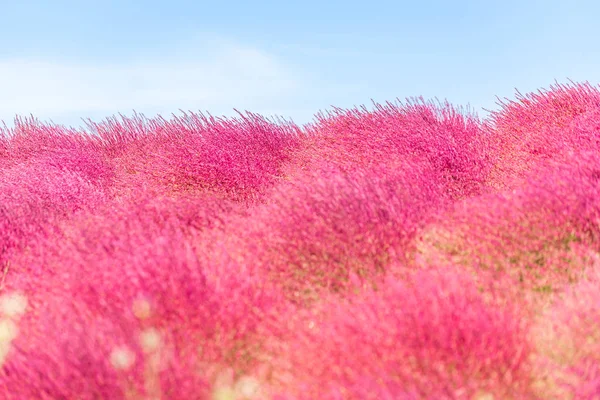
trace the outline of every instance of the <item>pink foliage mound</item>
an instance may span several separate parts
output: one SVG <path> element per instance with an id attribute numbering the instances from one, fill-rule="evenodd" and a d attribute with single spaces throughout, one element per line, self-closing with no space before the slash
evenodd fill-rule
<path id="1" fill-rule="evenodd" d="M 102 204 L 110 198 L 109 188 L 112 182 L 113 172 L 109 164 L 105 161 L 100 152 L 100 146 L 91 137 L 72 132 L 64 131 L 59 127 L 42 125 L 33 120 L 17 121 L 14 130 L 3 135 L 0 159 L 0 262 L 5 261 L 10 251 L 23 247 L 48 229 L 47 223 L 58 218 L 65 218 L 82 209 L 95 207 Z"/>
<path id="2" fill-rule="evenodd" d="M 409 164 L 391 171 L 384 167 L 363 168 L 350 173 L 332 165 L 324 164 L 313 171 L 307 171 L 297 175 L 293 181 L 279 186 L 268 202 L 237 227 L 242 229 L 237 236 L 245 238 L 245 245 L 236 249 L 251 257 L 241 255 L 251 263 L 260 263 L 292 298 L 300 301 L 308 299 L 320 289 L 338 291 L 347 286 L 351 274 L 370 280 L 385 271 L 391 262 L 409 259 L 416 234 L 420 226 L 440 205 L 443 194 L 434 174 L 428 166 Z"/>
<path id="3" fill-rule="evenodd" d="M 530 178 L 524 186 L 511 191 L 482 196 L 458 203 L 451 212 L 440 214 L 437 220 L 424 229 L 418 246 L 421 264 L 441 261 L 460 265 L 478 272 L 491 272 L 497 279 L 493 282 L 498 283 L 504 278 L 509 278 L 507 293 L 524 288 L 544 293 L 560 290 L 564 285 L 577 281 L 589 263 L 591 255 L 600 249 L 600 160 L 598 153 L 582 153 L 567 160 L 569 164 L 546 170 L 543 175 Z"/>
<path id="4" fill-rule="evenodd" d="M 207 200 L 187 204 L 188 215 L 181 214 L 172 200 L 151 201 L 136 205 L 104 207 L 75 217 L 35 252 L 16 258 L 10 271 L 12 278 L 6 289 L 25 297 L 36 315 L 27 315 L 19 322 L 19 329 L 29 334 L 17 336 L 13 342 L 14 356 L 6 361 L 3 385 L 15 399 L 34 397 L 42 393 L 50 398 L 127 398 L 125 390 L 137 399 L 160 395 L 170 398 L 196 398 L 207 389 L 206 381 L 229 368 L 240 374 L 255 371 L 271 319 L 283 311 L 280 305 L 278 293 L 251 271 L 238 268 L 226 259 L 212 260 L 201 251 L 200 234 L 218 219 L 219 205 L 207 205 Z M 45 371 L 53 371 L 53 379 L 49 381 Z M 190 214 L 194 208 L 199 209 L 192 218 Z"/>
<path id="5" fill-rule="evenodd" d="M 565 295 L 543 314 L 543 318 L 537 338 L 540 348 L 549 361 L 548 374 L 546 378 L 563 398 L 584 399 L 594 399 L 600 397 L 600 264 L 597 258 L 594 265 L 582 280 L 565 291 Z"/>
<path id="6" fill-rule="evenodd" d="M 218 119 L 195 114 L 185 114 L 168 121 L 161 118 L 147 120 L 142 116 L 109 120 L 101 124 L 90 123 L 92 129 L 108 144 L 106 148 L 109 158 L 114 162 L 125 187 L 137 182 L 139 186 L 154 188 L 159 192 L 180 193 L 214 193 L 231 200 L 254 201 L 279 179 L 283 177 L 282 165 L 290 158 L 290 153 L 298 144 L 301 131 L 290 123 L 275 123 L 254 114 L 242 115 L 237 119 Z"/>
<path id="7" fill-rule="evenodd" d="M 497 396 L 494 398 L 527 398 L 530 394 L 530 378 L 527 359 L 531 348 L 526 338 L 527 324 L 516 307 L 496 305 L 493 300 L 486 300 L 469 276 L 457 270 L 443 268 L 438 271 L 421 271 L 405 282 L 389 278 L 375 291 L 361 291 L 344 301 L 333 299 L 323 302 L 316 311 L 300 315 L 290 350 L 291 364 L 300 383 L 295 385 L 301 390 L 300 398 L 366 398 L 370 399 L 389 398 L 459 398 L 470 399 L 476 396 Z"/>
<path id="8" fill-rule="evenodd" d="M 496 154 L 496 160 L 490 176 L 490 185 L 499 188 L 513 188 L 521 184 L 523 179 L 549 161 L 555 160 L 566 163 L 563 156 L 583 150 L 597 150 L 599 145 L 598 116 L 600 109 L 600 88 L 585 84 L 557 85 L 548 90 L 526 95 L 519 95 L 515 101 L 510 101 L 501 104 L 502 108 L 491 115 L 491 135 Z"/>
<path id="9" fill-rule="evenodd" d="M 337 110 L 328 115 L 321 115 L 312 129 L 314 135 L 309 135 L 305 140 L 306 155 L 300 159 L 315 160 L 329 160 L 350 170 L 375 164 L 379 165 L 383 163 L 392 169 L 414 160 L 420 163 L 428 163 L 444 186 L 446 194 L 452 198 L 462 198 L 481 193 L 485 188 L 485 183 L 490 165 L 489 159 L 491 155 L 488 137 L 482 133 L 482 125 L 476 116 L 464 113 L 448 104 L 440 105 L 419 100 L 414 100 L 406 104 L 395 104 L 375 105 L 373 112 L 365 109 Z"/>
<path id="10" fill-rule="evenodd" d="M 485 121 L 454 106 L 421 100 L 320 114 L 307 127 L 250 114 L 223 119 L 189 113 L 167 119 L 140 116 L 111 118 L 78 130 L 25 118 L 0 131 L 0 399 L 209 399 L 213 400 L 306 399 L 594 399 L 600 397 L 600 311 L 599 294 L 600 210 L 600 89 L 587 84 L 560 85 L 504 103 Z"/>

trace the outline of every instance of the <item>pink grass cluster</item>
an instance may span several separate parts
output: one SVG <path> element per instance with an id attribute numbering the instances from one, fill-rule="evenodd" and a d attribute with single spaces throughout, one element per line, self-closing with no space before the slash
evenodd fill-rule
<path id="1" fill-rule="evenodd" d="M 598 88 L 586 83 L 567 85 L 555 85 L 549 90 L 541 90 L 537 93 L 523 95 L 519 93 L 517 99 L 504 102 L 501 109 L 492 113 L 490 120 L 491 141 L 496 153 L 496 160 L 493 164 L 489 183 L 496 188 L 514 188 L 522 184 L 529 175 L 539 173 L 538 169 L 551 161 L 558 161 L 568 165 L 570 153 L 585 150 L 593 151 L 598 149 L 598 114 L 600 107 L 600 92 Z"/>
<path id="2" fill-rule="evenodd" d="M 456 106 L 419 99 L 320 114 L 306 127 L 249 113 L 226 119 L 188 112 L 168 119 L 136 115 L 89 123 L 86 129 L 73 129 L 25 118 L 0 131 L 0 399 L 209 399 L 213 400 L 396 399 L 600 399 L 600 89 L 588 84 L 567 84 L 508 100 L 486 120 Z"/>
<path id="3" fill-rule="evenodd" d="M 484 125 L 474 116 L 447 103 L 439 104 L 418 99 L 412 99 L 405 103 L 376 104 L 371 112 L 365 108 L 348 110 L 337 109 L 326 115 L 320 114 L 316 119 L 316 123 L 309 128 L 309 133 L 303 141 L 303 153 L 298 160 L 304 165 L 309 165 L 315 161 L 328 160 L 351 170 L 374 164 L 379 165 L 383 164 L 393 169 L 412 161 L 421 164 L 428 164 L 443 187 L 445 195 L 453 199 L 464 198 L 484 192 L 486 188 L 486 178 L 490 170 L 491 145 L 490 136 L 483 134 Z"/>
<path id="4" fill-rule="evenodd" d="M 392 278 L 386 280 L 375 290 L 358 291 L 344 300 L 333 298 L 324 301 L 300 319 L 294 330 L 290 355 L 295 377 L 301 382 L 291 386 L 300 388 L 299 398 L 460 398 L 469 399 L 484 396 L 498 398 L 527 398 L 531 389 L 528 362 L 531 348 L 526 335 L 528 322 L 517 308 L 511 305 L 500 305 L 493 299 L 486 299 L 468 274 L 453 268 L 437 268 L 433 270 L 420 271 L 404 281 Z"/>

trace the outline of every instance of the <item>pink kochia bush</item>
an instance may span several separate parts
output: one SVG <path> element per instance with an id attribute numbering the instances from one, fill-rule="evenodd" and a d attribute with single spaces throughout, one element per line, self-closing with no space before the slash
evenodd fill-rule
<path id="1" fill-rule="evenodd" d="M 218 218 L 219 204 L 211 206 L 208 200 L 188 205 L 189 210 L 200 209 L 194 217 L 181 215 L 172 201 L 150 201 L 135 206 L 103 208 L 79 215 L 36 252 L 16 260 L 11 270 L 12 280 L 6 289 L 23 294 L 37 314 L 24 317 L 19 328 L 28 334 L 19 336 L 13 341 L 14 355 L 5 362 L 3 385 L 13 399 L 32 398 L 42 394 L 50 398 L 122 398 L 128 390 L 135 399 L 160 395 L 170 398 L 196 398 L 208 389 L 206 381 L 229 369 L 239 374 L 254 372 L 269 328 L 269 319 L 281 312 L 278 293 L 251 271 L 240 269 L 227 260 L 209 260 L 201 250 L 201 243 L 195 243 L 198 235 Z M 35 281 L 26 278 L 37 276 Z"/>
<path id="2" fill-rule="evenodd" d="M 435 173 L 426 165 L 408 164 L 391 171 L 384 167 L 369 167 L 347 172 L 332 164 L 323 164 L 297 175 L 293 181 L 280 185 L 272 195 L 269 202 L 256 210 L 252 216 L 236 227 L 243 230 L 237 235 L 247 238 L 245 246 L 240 246 L 234 252 L 251 252 L 250 262 L 262 264 L 292 297 L 301 300 L 322 288 L 335 291 L 342 289 L 347 285 L 351 274 L 368 279 L 375 278 L 386 269 L 391 262 L 399 260 L 404 261 L 410 258 L 415 236 L 421 224 L 435 210 L 443 205 L 443 193 Z"/>
<path id="3" fill-rule="evenodd" d="M 377 290 L 361 291 L 344 301 L 333 298 L 322 303 L 311 312 L 300 318 L 292 340 L 290 357 L 298 379 L 310 382 L 305 385 L 301 382 L 296 385 L 300 390 L 299 398 L 408 398 L 490 398 L 527 398 L 531 395 L 528 356 L 531 349 L 526 336 L 527 322 L 516 307 L 494 304 L 493 300 L 486 300 L 469 275 L 451 268 L 421 271 L 404 282 L 392 278 L 385 281 Z"/>
<path id="4" fill-rule="evenodd" d="M 278 180 L 282 178 L 282 166 L 289 159 L 291 150 L 297 146 L 301 130 L 287 121 L 277 124 L 255 114 L 243 115 L 238 119 L 220 119 L 194 114 L 185 114 L 168 121 L 161 118 L 147 119 L 142 116 L 109 120 L 104 123 L 90 123 L 91 128 L 107 143 L 106 152 L 109 158 L 115 162 L 120 178 L 126 186 L 136 182 L 140 185 L 153 188 L 161 192 L 205 192 L 214 193 L 229 199 L 244 201 L 253 201 Z"/>
<path id="5" fill-rule="evenodd" d="M 108 188 L 111 184 L 112 170 L 99 153 L 99 146 L 90 138 L 72 133 L 62 132 L 60 128 L 52 126 L 37 126 L 34 121 L 19 121 L 9 137 L 3 136 L 0 157 L 0 250 L 0 262 L 7 261 L 8 253 L 14 249 L 21 248 L 45 231 L 47 222 L 68 216 L 84 208 L 92 208 L 105 202 L 109 197 Z"/>
<path id="6" fill-rule="evenodd" d="M 537 339 L 541 352 L 549 361 L 549 365 L 547 378 L 564 398 L 587 399 L 594 399 L 600 396 L 600 261 L 596 258 L 593 266 L 582 280 L 565 291 L 564 295 L 553 304 L 539 320 L 539 332 Z"/>
<path id="7" fill-rule="evenodd" d="M 565 285 L 577 281 L 590 261 L 590 257 L 600 249 L 600 158 L 597 152 L 582 152 L 568 159 L 568 165 L 561 164 L 545 170 L 543 174 L 530 178 L 524 186 L 514 190 L 487 195 L 456 203 L 453 210 L 439 215 L 438 219 L 423 230 L 418 246 L 420 261 L 425 264 L 432 262 L 451 262 L 479 272 L 490 272 L 498 278 L 495 282 L 500 283 L 503 278 L 510 278 L 507 293 L 524 287 L 543 293 L 559 290 Z"/>
<path id="8" fill-rule="evenodd" d="M 351 170 L 374 164 L 378 165 L 385 164 L 392 170 L 414 160 L 421 164 L 427 163 L 444 187 L 445 194 L 453 198 L 462 198 L 485 192 L 485 182 L 490 166 L 491 149 L 488 136 L 483 134 L 482 125 L 477 117 L 468 113 L 464 113 L 448 104 L 438 104 L 416 99 L 404 104 L 395 104 L 375 105 L 374 112 L 363 109 L 342 110 L 338 109 L 329 114 L 319 116 L 311 132 L 304 140 L 304 154 L 300 155 L 299 160 L 310 165 L 311 160 L 328 160 Z"/>
<path id="9" fill-rule="evenodd" d="M 486 120 L 448 104 L 420 100 L 318 114 L 306 127 L 249 113 L 222 119 L 188 112 L 171 118 L 122 117 L 87 123 L 87 128 L 74 129 L 26 118 L 0 131 L 0 399 L 205 399 L 220 400 L 297 399 L 595 399 L 600 397 L 599 275 L 600 229 L 600 90 L 588 84 L 568 84 L 506 102 Z"/>
<path id="10" fill-rule="evenodd" d="M 490 134 L 492 145 L 495 149 L 495 160 L 489 178 L 490 185 L 499 188 L 514 188 L 519 185 L 531 174 L 535 174 L 539 167 L 554 159 L 567 165 L 568 161 L 563 158 L 573 152 L 598 150 L 599 142 L 598 118 L 600 110 L 600 88 L 587 84 L 557 85 L 548 90 L 525 95 L 519 94 L 516 100 L 501 103 L 501 109 L 492 113 Z"/>

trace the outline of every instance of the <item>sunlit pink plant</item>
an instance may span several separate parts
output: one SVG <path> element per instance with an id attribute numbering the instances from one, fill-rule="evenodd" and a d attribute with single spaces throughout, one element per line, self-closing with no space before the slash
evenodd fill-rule
<path id="1" fill-rule="evenodd" d="M 500 103 L 500 109 L 492 113 L 490 120 L 491 127 L 490 133 L 495 152 L 493 168 L 490 175 L 490 184 L 497 188 L 515 188 L 541 165 L 553 160 L 567 161 L 562 158 L 566 153 L 598 149 L 599 131 L 593 127 L 600 105 L 600 88 L 587 83 L 573 84 L 557 84 L 546 90 L 523 95 L 518 93 L 516 100 L 508 100 Z"/>
<path id="2" fill-rule="evenodd" d="M 490 157 L 489 138 L 483 131 L 481 122 L 475 115 L 445 103 L 426 102 L 422 99 L 412 99 L 405 103 L 375 104 L 372 111 L 357 108 L 349 110 L 336 109 L 328 114 L 319 115 L 316 122 L 304 140 L 303 152 L 298 155 L 300 161 L 310 165 L 311 160 L 326 160 L 351 169 L 367 166 L 384 164 L 393 169 L 415 159 L 423 163 L 427 163 L 443 183 L 446 194 L 453 198 L 463 198 L 478 194 L 486 190 L 484 183 L 491 163 Z"/>
<path id="3" fill-rule="evenodd" d="M 284 286 L 291 297 L 301 301 L 312 296 L 321 289 L 337 291 L 347 286 L 350 274 L 355 274 L 368 280 L 382 273 L 392 261 L 405 261 L 411 257 L 413 240 L 420 226 L 434 211 L 446 205 L 439 182 L 427 164 L 407 163 L 393 172 L 384 167 L 363 168 L 350 172 L 330 164 L 321 164 L 318 168 L 296 175 L 293 180 L 277 187 L 266 204 L 254 210 L 251 216 L 232 227 L 243 243 L 235 242 L 231 251 L 251 265 L 260 264 L 278 284 Z"/>
<path id="4" fill-rule="evenodd" d="M 294 387 L 313 398 L 349 399 L 370 398 L 367 391 L 390 399 L 395 394 L 403 398 L 471 399 L 486 394 L 495 398 L 534 398 L 531 392 L 528 359 L 531 348 L 527 338 L 528 322 L 522 318 L 518 307 L 497 303 L 484 297 L 470 277 L 458 270 L 441 268 L 437 271 L 421 271 L 405 282 L 390 278 L 376 290 L 367 290 L 345 300 L 333 299 L 321 303 L 313 310 L 298 314 L 288 354 L 293 368 L 290 374 L 297 381 Z"/>
<path id="5" fill-rule="evenodd" d="M 155 187 L 166 192 L 208 192 L 235 200 L 254 201 L 281 177 L 283 165 L 290 159 L 290 152 L 297 144 L 301 130 L 290 122 L 275 123 L 255 114 L 242 114 L 236 119 L 217 118 L 193 113 L 186 113 L 168 120 L 160 118 L 148 119 L 139 115 L 132 118 L 112 119 L 90 125 L 105 144 L 107 153 L 120 168 L 119 178 L 124 180 L 124 184 L 137 182 L 138 186 Z"/>

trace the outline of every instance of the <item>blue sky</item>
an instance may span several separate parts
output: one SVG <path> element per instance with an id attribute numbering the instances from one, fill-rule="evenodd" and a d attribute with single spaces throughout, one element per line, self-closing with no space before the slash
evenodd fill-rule
<path id="1" fill-rule="evenodd" d="M 0 2 L 0 118 L 10 124 L 15 115 L 33 115 L 61 123 L 78 125 L 82 116 L 98 120 L 119 112 L 128 115 L 134 110 L 148 115 L 177 113 L 179 109 L 207 111 L 214 115 L 233 115 L 233 108 L 292 118 L 299 123 L 308 122 L 316 112 L 333 106 L 346 107 L 415 96 L 446 99 L 457 105 L 469 105 L 483 115 L 482 108 L 495 108 L 496 96 L 513 97 L 515 87 L 524 93 L 569 79 L 600 84 L 600 32 L 596 20 L 600 12 L 600 2 L 571 0 L 519 1 L 310 1 L 185 1 L 121 0 L 77 1 L 17 0 Z"/>

